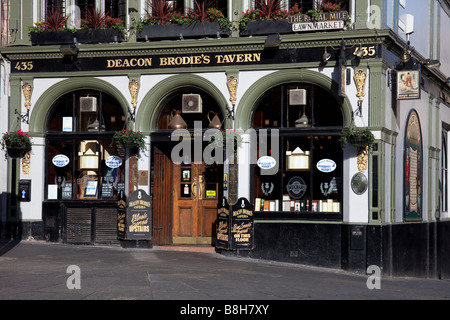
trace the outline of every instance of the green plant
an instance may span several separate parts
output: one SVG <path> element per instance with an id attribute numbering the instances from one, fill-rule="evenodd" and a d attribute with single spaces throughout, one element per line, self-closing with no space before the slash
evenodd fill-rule
<path id="1" fill-rule="evenodd" d="M 234 153 L 236 153 L 238 148 L 242 142 L 242 137 L 240 133 L 238 131 L 230 129 L 225 129 L 227 130 L 221 130 L 212 135 L 209 142 L 211 144 L 215 147 L 222 148 L 222 149 L 227 148 L 228 145 L 231 144 L 234 151 Z"/>
<path id="2" fill-rule="evenodd" d="M 195 0 L 195 8 L 190 12 L 195 16 L 195 20 L 197 20 L 203 23 L 209 21 L 209 9 L 207 8 L 212 8 L 214 4 L 212 1 L 207 2 L 205 1 L 197 2 L 199 1 Z"/>
<path id="3" fill-rule="evenodd" d="M 106 28 L 109 29 L 115 29 L 124 34 L 126 33 L 126 29 L 125 28 L 124 23 L 121 19 L 117 18 L 113 18 L 109 16 L 107 16 L 105 20 Z"/>
<path id="4" fill-rule="evenodd" d="M 82 19 L 81 22 L 81 29 L 93 29 L 97 30 L 100 29 L 104 29 L 106 26 L 106 14 L 98 9 L 94 9 L 92 8 L 86 12 L 86 19 Z"/>
<path id="5" fill-rule="evenodd" d="M 347 143 L 354 146 L 361 147 L 367 146 L 371 149 L 373 145 L 375 140 L 373 133 L 368 129 L 357 129 L 353 127 L 347 129 L 343 129 L 341 133 L 341 137 L 339 140 L 343 149 Z"/>
<path id="6" fill-rule="evenodd" d="M 154 24 L 164 24 L 169 22 L 171 18 L 172 14 L 172 3 L 164 0 L 148 0 L 148 2 L 147 3 L 151 10 L 151 15 L 148 11 L 147 13 L 148 19 L 149 19 L 158 23 L 151 23 Z"/>
<path id="7" fill-rule="evenodd" d="M 60 12 L 56 10 L 52 10 L 51 12 L 47 13 L 45 21 L 39 21 L 34 23 L 34 25 L 28 28 L 29 33 L 40 33 L 46 31 L 70 31 L 74 32 L 77 29 L 67 27 L 67 22 L 69 17 L 64 15 Z"/>
<path id="8" fill-rule="evenodd" d="M 242 13 L 243 15 L 239 23 L 241 29 L 245 29 L 248 22 L 253 21 L 273 20 L 273 21 L 285 19 L 290 15 L 301 14 L 301 10 L 296 2 L 290 9 L 286 10 L 281 8 L 281 1 L 267 0 L 267 2 L 261 2 L 261 0 L 257 3 L 259 3 L 260 8 L 254 9 L 248 9 Z"/>
<path id="9" fill-rule="evenodd" d="M 119 131 L 114 134 L 112 141 L 112 145 L 114 145 L 118 148 L 125 148 L 136 149 L 138 152 L 142 150 L 145 150 L 145 141 L 142 132 L 138 131 L 136 132 L 132 130 L 122 130 L 124 131 Z"/>
<path id="10" fill-rule="evenodd" d="M 21 130 L 17 130 L 16 132 L 6 132 L 3 136 L 1 142 L 2 150 L 12 149 L 16 149 L 31 150 L 32 143 L 31 142 L 29 135 Z"/>
<path id="11" fill-rule="evenodd" d="M 62 13 L 56 10 L 52 10 L 51 12 L 47 14 L 46 18 L 47 24 L 46 28 L 55 31 L 60 30 L 66 27 L 66 22 L 67 24 L 68 17 L 63 15 Z"/>
<path id="12" fill-rule="evenodd" d="M 314 9 L 309 10 L 305 13 L 315 20 L 318 20 L 320 16 L 321 13 L 326 12 L 338 12 L 342 10 L 340 3 L 324 2 L 321 0 L 316 0 L 315 3 L 315 9 Z"/>
<path id="13" fill-rule="evenodd" d="M 119 31 L 124 35 L 126 31 L 123 20 L 117 18 L 113 18 L 103 13 L 99 10 L 91 10 L 87 12 L 86 19 L 81 19 L 79 24 L 80 29 L 115 29 Z M 67 17 L 56 11 L 51 11 L 47 16 L 45 21 L 34 22 L 34 26 L 28 28 L 29 33 L 40 33 L 46 31 L 70 31 L 75 33 L 78 29 L 67 26 L 68 17 Z"/>
<path id="14" fill-rule="evenodd" d="M 263 17 L 267 20 L 272 20 L 273 16 L 275 13 L 280 11 L 281 9 L 281 0 L 257 0 L 257 3 Z"/>
<path id="15" fill-rule="evenodd" d="M 320 5 L 319 9 L 320 11 L 329 12 L 337 12 L 341 11 L 341 4 L 337 3 L 327 2 L 322 2 Z"/>

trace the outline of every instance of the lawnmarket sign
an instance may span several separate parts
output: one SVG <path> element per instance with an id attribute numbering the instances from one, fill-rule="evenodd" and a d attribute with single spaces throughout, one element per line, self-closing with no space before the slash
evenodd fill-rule
<path id="1" fill-rule="evenodd" d="M 287 19 L 288 23 L 292 24 L 292 30 L 295 32 L 312 31 L 335 30 L 344 29 L 346 20 L 348 19 L 348 11 L 342 11 L 340 12 L 328 12 L 318 13 L 313 17 L 305 14 L 295 15 L 289 16 Z"/>

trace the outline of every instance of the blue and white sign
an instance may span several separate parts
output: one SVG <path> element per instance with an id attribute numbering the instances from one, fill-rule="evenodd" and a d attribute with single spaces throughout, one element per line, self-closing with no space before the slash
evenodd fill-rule
<path id="1" fill-rule="evenodd" d="M 262 169 L 270 169 L 276 166 L 276 161 L 273 157 L 269 156 L 262 156 L 264 157 L 260 157 L 257 161 L 257 165 Z"/>
<path id="2" fill-rule="evenodd" d="M 322 172 L 328 173 L 334 171 L 336 168 L 336 164 L 333 160 L 329 159 L 323 159 L 319 161 L 318 161 L 316 165 L 317 169 Z"/>
<path id="3" fill-rule="evenodd" d="M 118 156 L 113 155 L 113 156 L 108 157 L 105 161 L 107 167 L 108 166 L 110 168 L 119 168 L 122 164 L 122 159 Z"/>
<path id="4" fill-rule="evenodd" d="M 57 166 L 58 167 L 64 167 L 70 162 L 69 158 L 65 155 L 61 154 L 57 154 L 59 155 L 54 156 L 52 160 L 53 165 Z"/>

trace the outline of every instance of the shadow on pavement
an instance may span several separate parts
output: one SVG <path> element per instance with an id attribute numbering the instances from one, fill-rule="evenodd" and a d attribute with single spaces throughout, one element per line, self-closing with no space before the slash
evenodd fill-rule
<path id="1" fill-rule="evenodd" d="M 21 240 L 12 240 L 0 239 L 0 256 L 4 255 L 6 253 L 12 249 L 19 244 Z"/>

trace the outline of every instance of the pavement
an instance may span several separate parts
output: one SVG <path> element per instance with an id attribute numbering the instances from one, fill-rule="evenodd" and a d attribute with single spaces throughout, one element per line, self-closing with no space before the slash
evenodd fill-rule
<path id="1" fill-rule="evenodd" d="M 382 273 L 376 280 L 372 275 L 359 275 L 339 270 L 245 258 L 225 256 L 217 253 L 210 248 L 194 251 L 190 248 L 176 247 L 157 247 L 150 249 L 126 249 L 119 247 L 81 246 L 35 241 L 2 241 L 0 245 L 0 300 L 141 300 L 180 301 L 171 311 L 179 314 L 197 312 L 207 312 L 207 309 L 188 309 L 208 301 L 220 302 L 222 308 L 216 307 L 216 312 L 226 313 L 225 304 L 238 301 L 255 301 L 260 305 L 277 305 L 275 301 L 320 300 L 450 300 L 450 281 L 445 280 L 383 277 Z M 229 312 L 233 311 L 232 307 L 228 307 Z M 265 310 L 261 306 L 260 313 Z M 192 302 L 186 306 L 186 301 Z"/>

